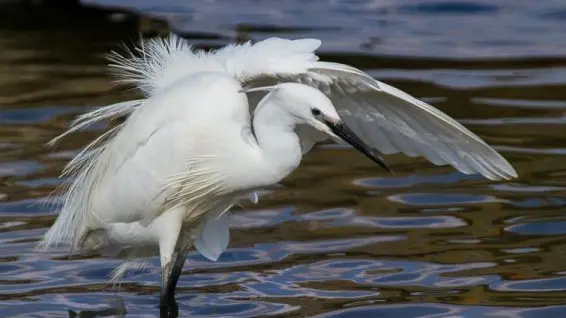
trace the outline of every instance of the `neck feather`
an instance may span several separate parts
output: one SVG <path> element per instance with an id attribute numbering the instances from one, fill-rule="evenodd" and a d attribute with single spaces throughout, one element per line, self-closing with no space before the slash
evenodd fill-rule
<path id="1" fill-rule="evenodd" d="M 299 138 L 294 130 L 295 129 L 296 119 L 283 107 L 274 102 L 267 102 L 259 105 L 255 113 L 252 124 L 254 133 L 260 149 L 261 157 L 263 164 L 264 174 L 270 178 L 269 184 L 277 183 L 296 169 L 300 163 L 302 156 Z"/>

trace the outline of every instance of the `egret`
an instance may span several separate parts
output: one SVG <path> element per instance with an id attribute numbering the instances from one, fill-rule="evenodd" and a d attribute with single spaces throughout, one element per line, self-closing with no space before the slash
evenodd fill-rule
<path id="1" fill-rule="evenodd" d="M 320 61 L 315 52 L 321 44 L 320 40 L 271 38 L 255 43 L 232 44 L 215 51 L 194 50 L 184 39 L 172 34 L 165 38 L 144 39 L 133 51 L 123 55 L 112 52 L 110 65 L 120 81 L 133 84 L 144 94 L 143 98 L 105 106 L 79 115 L 67 131 L 54 139 L 52 143 L 71 133 L 103 120 L 126 117 L 125 121 L 108 130 L 80 151 L 65 167 L 62 174 L 68 181 L 62 190 L 60 214 L 39 245 L 41 250 L 61 245 L 69 246 L 71 252 L 93 251 L 108 256 L 125 255 L 132 260 L 121 264 L 114 272 L 116 279 L 135 264 L 139 256 L 160 255 L 162 279 L 160 305 L 167 306 L 174 297 L 174 290 L 189 250 L 193 246 L 206 258 L 215 261 L 227 247 L 229 240 L 229 209 L 244 197 L 257 201 L 256 190 L 278 183 L 298 167 L 304 154 L 310 151 L 315 143 L 329 139 L 348 143 L 375 162 L 389 170 L 381 155 L 401 152 L 412 157 L 423 156 L 436 165 L 449 165 L 466 174 L 479 173 L 492 180 L 503 180 L 517 177 L 515 170 L 501 155 L 473 133 L 437 109 L 348 65 Z"/>

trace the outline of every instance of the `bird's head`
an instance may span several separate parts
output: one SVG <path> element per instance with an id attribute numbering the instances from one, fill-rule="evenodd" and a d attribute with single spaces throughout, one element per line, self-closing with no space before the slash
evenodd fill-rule
<path id="1" fill-rule="evenodd" d="M 387 165 L 376 150 L 372 148 L 365 142 L 343 122 L 331 100 L 319 90 L 307 85 L 295 83 L 281 83 L 272 88 L 273 98 L 277 104 L 284 105 L 285 111 L 289 113 L 293 117 L 296 124 L 306 124 L 330 136 L 335 140 L 342 140 L 348 143 L 388 171 L 392 171 Z"/>

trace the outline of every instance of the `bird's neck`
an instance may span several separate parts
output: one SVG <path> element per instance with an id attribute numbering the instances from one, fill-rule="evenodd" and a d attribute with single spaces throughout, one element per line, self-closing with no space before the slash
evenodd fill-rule
<path id="1" fill-rule="evenodd" d="M 253 128 L 260 150 L 263 163 L 264 173 L 270 177 L 269 184 L 278 182 L 295 170 L 299 165 L 302 157 L 302 153 L 299 138 L 295 132 L 295 119 L 284 108 L 273 103 L 263 105 L 256 110 L 252 124 Z"/>

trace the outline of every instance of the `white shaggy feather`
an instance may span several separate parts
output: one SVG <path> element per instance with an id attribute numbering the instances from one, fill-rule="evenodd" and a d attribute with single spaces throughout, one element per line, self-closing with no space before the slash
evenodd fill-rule
<path id="1" fill-rule="evenodd" d="M 133 100 L 129 101 L 121 102 L 95 109 L 78 116 L 72 121 L 69 129 L 63 133 L 49 141 L 48 146 L 53 146 L 63 138 L 70 134 L 86 128 L 98 122 L 105 120 L 117 118 L 117 117 L 129 115 L 135 107 L 141 105 L 144 100 Z"/>
<path id="2" fill-rule="evenodd" d="M 138 271 L 144 270 L 150 267 L 150 261 L 129 260 L 122 263 L 112 271 L 109 277 L 109 282 L 115 285 L 119 285 L 124 275 L 130 273 L 134 273 Z"/>
<path id="3" fill-rule="evenodd" d="M 195 50 L 187 41 L 172 33 L 168 38 L 155 38 L 141 41 L 139 46 L 125 56 L 112 51 L 110 57 L 112 70 L 119 82 L 134 84 L 143 92 L 150 95 L 173 84 L 183 78 L 201 72 L 224 72 L 243 82 L 260 75 L 295 74 L 307 71 L 318 58 L 313 52 L 321 45 L 321 41 L 317 39 L 310 39 L 290 40 L 278 38 L 271 38 L 254 44 L 250 42 L 228 45 L 216 51 L 209 51 Z"/>

